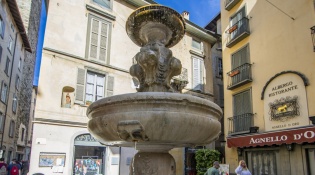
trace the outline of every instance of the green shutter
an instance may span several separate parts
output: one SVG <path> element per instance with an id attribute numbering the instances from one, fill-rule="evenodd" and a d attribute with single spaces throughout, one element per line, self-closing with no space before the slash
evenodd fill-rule
<path id="1" fill-rule="evenodd" d="M 114 77 L 110 76 L 107 76 L 107 80 L 106 93 L 106 97 L 109 97 L 113 95 L 114 85 Z"/>
<path id="2" fill-rule="evenodd" d="M 80 104 L 84 104 L 84 98 L 85 84 L 86 70 L 81 68 L 78 68 L 77 79 L 76 91 L 75 98 L 75 102 Z"/>

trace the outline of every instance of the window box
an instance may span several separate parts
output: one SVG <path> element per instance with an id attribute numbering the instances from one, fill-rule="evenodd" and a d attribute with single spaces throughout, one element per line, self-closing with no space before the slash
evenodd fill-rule
<path id="1" fill-rule="evenodd" d="M 228 30 L 229 34 L 230 34 L 238 28 L 238 27 L 239 26 L 235 25 L 233 26 Z"/>
<path id="2" fill-rule="evenodd" d="M 235 70 L 233 71 L 228 75 L 231 77 L 232 77 L 240 73 L 240 71 L 239 70 Z"/>

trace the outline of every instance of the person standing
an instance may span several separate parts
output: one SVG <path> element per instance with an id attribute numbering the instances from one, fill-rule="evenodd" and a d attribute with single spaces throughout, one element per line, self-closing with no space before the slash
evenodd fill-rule
<path id="1" fill-rule="evenodd" d="M 235 173 L 239 175 L 252 175 L 248 168 L 247 167 L 247 166 L 244 160 L 242 160 L 239 162 L 239 166 L 235 169 Z"/>
<path id="2" fill-rule="evenodd" d="M 7 166 L 8 174 L 9 175 L 20 175 L 21 166 L 18 164 L 16 159 L 12 159 L 12 160 L 8 167 Z"/>
<path id="3" fill-rule="evenodd" d="M 4 158 L 0 158 L 0 175 L 7 175 L 7 165 L 4 161 Z"/>
<path id="4" fill-rule="evenodd" d="M 216 161 L 213 163 L 213 167 L 209 168 L 205 174 L 203 175 L 219 175 L 219 170 L 218 170 L 220 166 L 218 161 Z"/>

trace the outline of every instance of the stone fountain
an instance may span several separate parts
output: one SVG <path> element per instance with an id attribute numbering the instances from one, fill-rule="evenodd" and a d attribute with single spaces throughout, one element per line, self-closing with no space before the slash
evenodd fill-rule
<path id="1" fill-rule="evenodd" d="M 92 135 L 101 142 L 107 145 L 111 145 L 133 147 L 136 145 L 138 152 L 135 156 L 131 165 L 130 174 L 135 175 L 176 175 L 175 159 L 168 153 L 172 148 L 181 147 L 191 147 L 208 144 L 217 139 L 220 133 L 221 127 L 219 120 L 222 114 L 220 107 L 208 100 L 187 94 L 176 93 L 177 90 L 173 88 L 170 82 L 172 77 L 180 74 L 182 66 L 180 60 L 173 57 L 172 52 L 169 48 L 178 43 L 184 35 L 185 31 L 185 22 L 180 14 L 170 8 L 156 4 L 142 7 L 134 11 L 127 20 L 126 29 L 128 35 L 132 41 L 141 47 L 140 52 L 136 54 L 135 59 L 137 63 L 131 66 L 130 70 L 130 74 L 139 81 L 140 85 L 136 93 L 118 95 L 104 98 L 93 103 L 88 107 L 87 116 L 89 117 L 88 128 Z"/>

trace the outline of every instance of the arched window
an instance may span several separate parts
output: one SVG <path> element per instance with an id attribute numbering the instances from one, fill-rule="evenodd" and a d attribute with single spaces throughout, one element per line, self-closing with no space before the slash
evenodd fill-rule
<path id="1" fill-rule="evenodd" d="M 104 174 L 105 170 L 105 155 L 106 147 L 102 145 L 94 138 L 89 134 L 87 133 L 88 134 L 84 134 L 77 136 L 74 140 L 74 146 L 75 150 L 74 155 L 74 166 L 73 173 L 74 175 L 87 173 L 85 174 Z"/>

